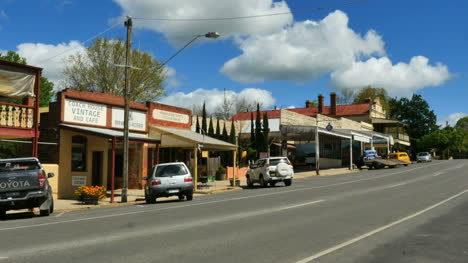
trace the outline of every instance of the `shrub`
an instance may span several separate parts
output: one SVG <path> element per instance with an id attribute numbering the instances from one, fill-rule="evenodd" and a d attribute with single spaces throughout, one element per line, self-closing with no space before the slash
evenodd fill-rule
<path id="1" fill-rule="evenodd" d="M 75 196 L 76 194 L 79 201 L 83 201 L 87 199 L 92 199 L 101 200 L 106 198 L 107 196 L 106 189 L 102 186 L 79 186 L 75 191 Z"/>

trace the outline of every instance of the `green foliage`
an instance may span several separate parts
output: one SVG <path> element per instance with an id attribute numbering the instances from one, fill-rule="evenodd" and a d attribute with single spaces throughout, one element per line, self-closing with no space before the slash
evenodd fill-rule
<path id="1" fill-rule="evenodd" d="M 436 124 L 436 116 L 430 108 L 428 103 L 423 99 L 421 95 L 414 94 L 410 100 L 406 98 L 395 99 L 391 98 L 389 102 L 390 108 L 390 117 L 398 120 L 407 124 L 406 130 L 411 139 L 418 139 L 435 131 L 439 128 Z"/>
<path id="2" fill-rule="evenodd" d="M 306 104 L 309 104 L 310 102 L 310 106 L 313 107 L 318 107 L 318 101 L 317 100 L 309 101 L 311 100 L 306 100 Z"/>
<path id="3" fill-rule="evenodd" d="M 226 125 L 226 122 L 224 122 L 223 132 L 222 133 L 221 140 L 228 142 L 228 137 Z"/>
<path id="4" fill-rule="evenodd" d="M 435 148 L 439 154 L 441 154 L 443 158 L 448 158 L 451 152 L 464 152 L 468 151 L 468 146 L 467 141 L 468 137 L 468 133 L 461 129 L 448 127 L 443 129 L 435 131 L 431 133 L 424 136 L 417 140 L 417 146 L 420 151 L 427 151 L 431 149 Z"/>
<path id="5" fill-rule="evenodd" d="M 203 103 L 202 112 L 202 123 L 201 130 L 202 128 L 202 133 L 205 134 L 207 133 L 207 119 L 206 121 L 207 116 L 205 104 L 205 102 Z"/>
<path id="6" fill-rule="evenodd" d="M 196 118 L 196 133 L 200 133 L 200 125 L 198 115 Z"/>
<path id="7" fill-rule="evenodd" d="M 236 132 L 234 123 L 232 123 L 229 137 L 229 142 L 232 144 L 236 144 Z"/>
<path id="8" fill-rule="evenodd" d="M 220 126 L 219 118 L 217 118 L 217 122 L 215 134 L 215 138 L 220 139 L 221 139 L 221 135 Z"/>
<path id="9" fill-rule="evenodd" d="M 389 108 L 388 97 L 387 91 L 383 88 L 374 88 L 370 86 L 368 86 L 362 89 L 356 94 L 354 96 L 353 104 L 362 104 L 366 102 L 366 100 L 370 98 L 373 102 L 376 98 L 379 98 L 383 108 L 385 110 L 388 112 Z"/>
<path id="10" fill-rule="evenodd" d="M 83 91 L 91 91 L 108 92 L 119 96 L 123 95 L 125 79 L 125 68 L 114 65 L 126 65 L 125 59 L 126 55 L 125 42 L 121 39 L 112 39 L 98 38 L 85 50 L 85 54 L 78 53 L 69 57 L 66 62 L 66 66 L 63 72 L 66 78 L 65 83 L 65 87 L 76 90 Z M 165 94 L 163 83 L 166 78 L 166 69 L 149 53 L 133 49 L 130 55 L 129 65 L 139 69 L 129 69 L 130 90 L 129 93 L 131 100 L 136 101 L 143 102 L 157 99 Z"/>
<path id="11" fill-rule="evenodd" d="M 54 84 L 51 82 L 45 77 L 41 76 L 40 81 L 40 99 L 39 103 L 41 107 L 48 106 L 50 101 L 53 96 L 55 96 L 54 88 Z M 5 56 L 0 53 L 0 59 L 21 64 L 27 64 L 27 62 L 26 58 L 23 58 L 19 56 L 20 55 L 13 51 L 8 51 Z M 11 102 L 21 104 L 21 102 L 18 98 Z"/>
<path id="12" fill-rule="evenodd" d="M 455 126 L 455 128 L 459 128 L 464 130 L 464 131 L 468 132 L 468 116 L 464 117 L 458 120 Z"/>
<path id="13" fill-rule="evenodd" d="M 214 133 L 213 120 L 211 116 L 210 117 L 210 121 L 208 129 L 208 136 L 213 137 L 214 137 Z"/>
<path id="14" fill-rule="evenodd" d="M 262 152 L 264 151 L 263 147 L 264 141 L 262 130 L 261 117 L 260 107 L 258 103 L 257 102 L 257 107 L 255 125 L 255 137 L 256 139 L 255 144 L 257 152 L 258 153 Z"/>
<path id="15" fill-rule="evenodd" d="M 269 126 L 269 122 L 267 113 L 265 112 L 263 116 L 263 135 L 262 133 L 263 139 L 263 145 L 262 147 L 265 152 L 269 151 L 268 150 L 269 144 L 269 130 L 270 132 Z"/>

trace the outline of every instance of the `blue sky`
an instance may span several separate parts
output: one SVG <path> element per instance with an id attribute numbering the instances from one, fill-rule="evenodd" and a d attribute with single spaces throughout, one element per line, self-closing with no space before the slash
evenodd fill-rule
<path id="1" fill-rule="evenodd" d="M 261 101 L 265 107 L 303 107 L 306 99 L 316 99 L 318 94 L 324 94 L 328 105 L 328 93 L 344 88 L 355 89 L 368 85 L 386 88 L 392 96 L 409 96 L 414 92 L 423 95 L 437 115 L 440 123 L 446 120 L 453 121 L 468 114 L 468 71 L 466 66 L 468 41 L 467 18 L 468 2 L 463 0 L 441 1 L 370 0 L 342 7 L 261 18 L 223 21 L 148 21 L 135 18 L 211 18 L 244 16 L 301 10 L 350 2 L 346 0 L 281 1 L 265 0 L 204 0 L 196 1 L 186 0 L 156 1 L 104 0 L 100 1 L 54 0 L 21 1 L 17 0 L 0 0 L 0 51 L 15 50 L 28 59 L 29 64 L 44 67 L 44 74 L 59 86 L 64 57 L 80 51 L 90 43 L 85 41 L 120 21 L 122 16 L 129 15 L 134 17 L 133 47 L 149 52 L 160 60 L 164 60 L 195 35 L 211 31 L 219 31 L 223 36 L 216 40 L 200 39 L 168 64 L 170 76 L 167 82 L 168 97 L 161 99 L 162 102 L 190 108 L 192 104 L 199 105 L 205 100 L 210 110 L 215 110 L 221 102 L 224 88 L 228 97 Z M 121 24 L 101 36 L 112 38 L 125 38 L 125 27 Z M 53 59 L 49 58 L 67 52 Z"/>

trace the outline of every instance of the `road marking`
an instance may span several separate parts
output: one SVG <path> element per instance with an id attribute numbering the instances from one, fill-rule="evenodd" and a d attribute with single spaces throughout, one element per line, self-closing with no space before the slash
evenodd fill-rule
<path id="1" fill-rule="evenodd" d="M 137 205 L 137 207 L 145 207 L 142 205 Z"/>
<path id="2" fill-rule="evenodd" d="M 309 202 L 301 204 L 290 206 L 278 209 L 280 210 L 278 211 L 281 211 L 295 208 L 309 205 L 318 203 L 326 201 L 324 200 L 317 200 L 315 201 Z"/>
<path id="3" fill-rule="evenodd" d="M 311 256 L 298 261 L 295 263 L 306 263 L 336 251 L 340 249 L 353 244 L 359 241 L 376 234 L 392 227 L 396 225 L 416 217 L 431 210 L 440 206 L 468 192 L 468 189 L 465 190 L 446 199 L 433 205 L 426 208 L 415 213 L 403 218 L 381 227 L 355 238 L 349 240 L 337 245 L 330 248 L 324 250 Z"/>
<path id="4" fill-rule="evenodd" d="M 408 184 L 410 182 L 403 182 L 405 183 L 401 183 L 388 186 L 383 189 L 385 189 L 392 188 Z"/>
<path id="5" fill-rule="evenodd" d="M 364 181 L 377 179 L 389 176 L 423 168 L 435 165 L 443 164 L 445 162 L 439 162 L 429 165 L 421 166 L 414 168 L 410 169 L 406 169 L 402 171 L 388 174 L 381 176 L 361 179 L 348 181 L 344 182 L 331 184 L 322 186 L 309 187 L 270 193 L 248 196 L 234 198 L 221 200 L 209 201 L 202 203 L 193 203 L 189 204 L 170 207 L 151 209 L 146 210 L 142 211 L 138 211 L 122 213 L 92 217 L 54 222 L 44 223 L 40 224 L 19 226 L 8 228 L 0 228 L 0 231 L 14 230 L 19 229 L 23 229 L 35 227 L 53 225 L 78 222 L 99 219 L 130 215 L 153 212 L 162 211 L 173 209 L 198 206 L 217 203 L 233 201 L 248 199 L 267 196 L 282 194 L 293 192 L 316 189 L 326 188 L 334 186 L 344 185 Z"/>
<path id="6" fill-rule="evenodd" d="M 63 212 L 58 214 L 54 217 L 60 217 L 61 216 L 66 212 Z"/>
<path id="7" fill-rule="evenodd" d="M 432 176 L 438 176 L 444 173 L 442 172 L 437 172 Z"/>

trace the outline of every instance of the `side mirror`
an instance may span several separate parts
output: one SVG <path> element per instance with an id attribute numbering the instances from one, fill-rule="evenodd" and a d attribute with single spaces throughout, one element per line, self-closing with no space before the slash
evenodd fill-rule
<path id="1" fill-rule="evenodd" d="M 53 173 L 48 173 L 47 176 L 49 178 L 51 178 L 55 176 L 55 174 Z"/>
<path id="2" fill-rule="evenodd" d="M 148 177 L 143 177 L 143 180 L 148 180 Z"/>

